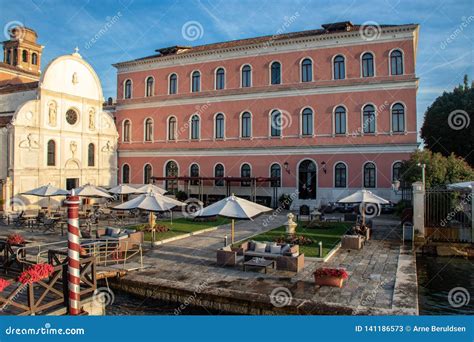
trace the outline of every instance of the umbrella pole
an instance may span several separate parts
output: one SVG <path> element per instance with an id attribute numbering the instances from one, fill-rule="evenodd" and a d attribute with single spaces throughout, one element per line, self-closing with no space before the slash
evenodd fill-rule
<path id="1" fill-rule="evenodd" d="M 235 226 L 234 219 L 232 219 L 231 224 L 231 243 L 234 244 L 235 230 Z"/>
<path id="2" fill-rule="evenodd" d="M 363 201 L 362 210 L 362 225 L 365 226 L 365 204 Z"/>

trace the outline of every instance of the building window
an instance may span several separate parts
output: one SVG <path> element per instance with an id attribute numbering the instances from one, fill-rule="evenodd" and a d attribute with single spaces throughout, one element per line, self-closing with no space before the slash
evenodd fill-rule
<path id="1" fill-rule="evenodd" d="M 168 123 L 168 140 L 176 140 L 176 131 L 177 121 L 175 117 L 170 117 Z"/>
<path id="2" fill-rule="evenodd" d="M 241 178 L 250 178 L 251 176 L 251 168 L 249 164 L 243 164 L 241 167 Z M 246 187 L 250 186 L 250 180 L 244 180 L 246 181 L 241 181 L 241 185 L 242 187 Z"/>
<path id="3" fill-rule="evenodd" d="M 392 131 L 398 133 L 404 132 L 405 130 L 405 112 L 404 107 L 401 103 L 396 103 L 392 108 Z"/>
<path id="4" fill-rule="evenodd" d="M 334 183 L 336 188 L 345 188 L 347 185 L 347 174 L 346 165 L 343 163 L 337 163 L 335 166 Z"/>
<path id="5" fill-rule="evenodd" d="M 241 121 L 241 137 L 243 138 L 247 138 L 251 137 L 251 115 L 249 112 L 245 112 L 242 114 Z"/>
<path id="6" fill-rule="evenodd" d="M 55 166 L 56 164 L 56 145 L 54 140 L 49 140 L 47 146 L 47 166 Z"/>
<path id="7" fill-rule="evenodd" d="M 376 120 L 375 114 L 375 110 L 373 105 L 366 105 L 363 110 L 363 132 L 366 133 L 375 133 L 375 118 Z"/>
<path id="8" fill-rule="evenodd" d="M 146 80 L 146 97 L 153 96 L 154 94 L 154 81 L 153 77 L 148 77 Z"/>
<path id="9" fill-rule="evenodd" d="M 124 98 L 126 99 L 130 99 L 132 95 L 132 84 L 131 80 L 126 80 L 124 84 Z"/>
<path id="10" fill-rule="evenodd" d="M 224 166 L 221 164 L 217 164 L 214 169 L 214 177 L 217 178 L 223 178 L 224 176 Z M 222 179 L 216 179 L 214 183 L 216 187 L 217 186 L 224 186 L 224 180 Z"/>
<path id="11" fill-rule="evenodd" d="M 90 143 L 88 146 L 88 166 L 91 167 L 95 166 L 95 147 L 93 143 Z"/>
<path id="12" fill-rule="evenodd" d="M 393 50 L 390 55 L 391 71 L 391 75 L 402 75 L 403 73 L 403 55 L 401 51 L 399 50 Z"/>
<path id="13" fill-rule="evenodd" d="M 271 182 L 271 186 L 274 187 L 281 187 L 281 169 L 280 165 L 275 163 L 276 164 L 272 164 L 270 170 L 270 177 L 273 178 L 278 179 L 276 180 L 272 180 Z"/>
<path id="14" fill-rule="evenodd" d="M 199 177 L 199 165 L 197 164 L 192 164 L 190 168 L 190 177 L 195 178 L 195 177 Z M 191 186 L 192 185 L 199 185 L 199 181 L 198 179 L 194 179 L 190 181 Z"/>
<path id="15" fill-rule="evenodd" d="M 18 51 L 15 47 L 13 50 L 13 65 L 17 65 L 18 63 Z"/>
<path id="16" fill-rule="evenodd" d="M 397 162 L 393 164 L 392 171 L 392 181 L 400 181 L 401 179 L 401 172 L 402 164 L 401 162 Z"/>
<path id="17" fill-rule="evenodd" d="M 122 182 L 123 184 L 127 184 L 130 183 L 130 166 L 128 164 L 124 164 L 122 168 Z"/>
<path id="18" fill-rule="evenodd" d="M 376 186 L 376 168 L 374 164 L 369 162 L 364 165 L 364 188 L 375 188 Z"/>
<path id="19" fill-rule="evenodd" d="M 301 78 L 302 82 L 311 82 L 312 80 L 312 61 L 308 58 L 307 58 L 303 60 L 301 64 Z"/>
<path id="20" fill-rule="evenodd" d="M 299 199 L 316 199 L 317 175 L 317 168 L 315 163 L 311 160 L 305 160 L 300 163 L 298 170 L 298 193 Z"/>
<path id="21" fill-rule="evenodd" d="M 194 71 L 192 74 L 192 92 L 199 92 L 200 90 L 200 72 L 198 71 Z"/>
<path id="22" fill-rule="evenodd" d="M 252 70 L 250 66 L 251 65 L 246 65 L 242 67 L 242 87 L 251 87 L 251 74 Z"/>
<path id="23" fill-rule="evenodd" d="M 153 121 L 151 118 L 147 118 L 145 122 L 145 129 L 144 140 L 147 141 L 152 141 L 153 139 Z"/>
<path id="24" fill-rule="evenodd" d="M 177 75 L 173 73 L 173 74 L 170 75 L 169 80 L 169 94 L 177 94 Z"/>
<path id="25" fill-rule="evenodd" d="M 313 113 L 311 109 L 309 108 L 305 108 L 302 113 L 302 132 L 301 130 L 302 135 L 307 136 L 311 136 L 313 133 Z"/>
<path id="26" fill-rule="evenodd" d="M 281 135 L 281 126 L 282 120 L 280 111 L 276 110 L 274 110 L 271 114 L 271 136 L 274 137 L 280 137 Z"/>
<path id="27" fill-rule="evenodd" d="M 362 57 L 362 76 L 365 77 L 373 77 L 374 75 L 374 59 L 372 53 L 364 53 Z"/>
<path id="28" fill-rule="evenodd" d="M 191 139 L 196 140 L 200 138 L 200 120 L 198 115 L 193 115 L 191 119 Z"/>
<path id="29" fill-rule="evenodd" d="M 123 141 L 126 142 L 130 142 L 131 140 L 131 133 L 130 120 L 125 120 L 123 124 Z"/>
<path id="30" fill-rule="evenodd" d="M 28 61 L 28 52 L 25 50 L 23 50 L 22 53 L 22 61 L 25 63 L 29 62 Z"/>
<path id="31" fill-rule="evenodd" d="M 218 90 L 225 89 L 225 70 L 222 68 L 218 68 L 216 72 L 216 76 L 215 83 L 216 81 L 215 88 Z"/>
<path id="32" fill-rule="evenodd" d="M 225 125 L 224 119 L 224 115 L 221 113 L 220 113 L 216 115 L 215 120 L 215 138 L 218 139 L 223 139 L 224 137 L 224 123 Z"/>
<path id="33" fill-rule="evenodd" d="M 342 106 L 338 106 L 335 110 L 335 116 L 334 120 L 335 124 L 335 134 L 345 134 L 346 132 L 346 111 L 344 107 Z"/>
<path id="34" fill-rule="evenodd" d="M 169 161 L 166 165 L 165 168 L 165 176 L 168 177 L 178 177 L 179 173 L 179 169 L 177 164 L 173 161 Z M 170 180 L 166 180 L 165 186 L 167 191 L 174 193 L 175 190 L 177 190 L 178 183 L 177 179 L 172 179 Z"/>
<path id="35" fill-rule="evenodd" d="M 336 80 L 341 79 L 345 79 L 345 60 L 343 56 L 341 55 L 339 55 L 334 58 L 334 79 Z"/>
<path id="36" fill-rule="evenodd" d="M 11 64 L 11 50 L 8 50 L 7 53 L 6 58 L 6 62 L 7 64 Z"/>
<path id="37" fill-rule="evenodd" d="M 33 65 L 37 65 L 38 63 L 38 55 L 35 53 L 33 53 L 32 56 L 32 63 Z"/>
<path id="38" fill-rule="evenodd" d="M 272 85 L 281 84 L 281 64 L 278 62 L 273 62 L 271 65 L 271 83 Z"/>
<path id="39" fill-rule="evenodd" d="M 146 164 L 144 167 L 144 184 L 148 184 L 151 183 L 152 171 L 152 166 L 150 164 Z"/>

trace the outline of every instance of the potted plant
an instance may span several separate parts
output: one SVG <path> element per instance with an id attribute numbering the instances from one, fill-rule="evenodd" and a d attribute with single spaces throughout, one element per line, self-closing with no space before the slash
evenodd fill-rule
<path id="1" fill-rule="evenodd" d="M 17 280 L 23 284 L 31 284 L 39 281 L 48 277 L 53 273 L 54 269 L 53 265 L 43 263 L 41 264 L 36 264 L 32 266 L 26 270 L 22 272 Z"/>
<path id="2" fill-rule="evenodd" d="M 14 233 L 7 236 L 7 243 L 11 245 L 20 246 L 24 244 L 26 242 L 22 235 L 15 233 Z"/>
<path id="3" fill-rule="evenodd" d="M 313 273 L 316 285 L 323 286 L 330 286 L 337 287 L 341 288 L 345 279 L 348 279 L 348 274 L 345 269 L 329 268 L 319 268 Z"/>
<path id="4" fill-rule="evenodd" d="M 0 278 L 0 293 L 4 291 L 3 290 L 11 284 L 9 281 L 2 278 Z"/>

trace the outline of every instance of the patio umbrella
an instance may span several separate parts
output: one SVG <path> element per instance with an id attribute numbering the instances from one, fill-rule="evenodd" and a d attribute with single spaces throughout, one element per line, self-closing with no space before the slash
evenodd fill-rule
<path id="1" fill-rule="evenodd" d="M 93 185 L 89 183 L 82 186 L 74 189 L 76 196 L 84 197 L 97 198 L 112 198 L 114 197 L 109 194 L 108 195 L 107 190 L 106 190 L 100 187 Z"/>
<path id="2" fill-rule="evenodd" d="M 473 189 L 474 181 L 469 181 L 467 182 L 463 182 L 455 183 L 447 185 L 447 188 L 450 189 L 458 189 L 462 188 L 469 189 Z"/>
<path id="3" fill-rule="evenodd" d="M 232 195 L 196 212 L 194 216 L 199 216 L 203 217 L 210 216 L 220 216 L 227 217 L 232 219 L 231 226 L 231 240 L 234 244 L 235 228 L 235 219 L 251 219 L 259 214 L 274 210 L 265 206 L 237 197 L 232 194 Z"/>
<path id="4" fill-rule="evenodd" d="M 123 195 L 139 193 L 136 188 L 134 188 L 129 185 L 125 184 L 121 184 L 108 190 L 108 192 L 113 194 L 120 195 L 121 197 L 122 203 L 123 201 Z"/>
<path id="5" fill-rule="evenodd" d="M 369 203 L 378 204 L 387 204 L 390 202 L 374 194 L 368 190 L 363 189 L 357 191 L 354 193 L 338 201 L 338 202 L 343 203 L 361 203 L 362 205 L 361 211 L 362 215 L 362 223 L 365 224 L 365 204 Z"/>
<path id="6" fill-rule="evenodd" d="M 163 195 L 168 191 L 164 189 L 157 186 L 153 184 L 146 184 L 141 186 L 136 189 L 135 193 L 141 193 L 145 194 L 151 192 L 157 193 L 161 195 Z"/>
<path id="7" fill-rule="evenodd" d="M 54 186 L 49 183 L 49 184 L 30 190 L 21 194 L 26 195 L 41 197 L 47 197 L 48 199 L 48 211 L 49 213 L 50 203 L 50 198 L 54 196 L 65 196 L 69 195 L 69 191 L 58 188 Z"/>

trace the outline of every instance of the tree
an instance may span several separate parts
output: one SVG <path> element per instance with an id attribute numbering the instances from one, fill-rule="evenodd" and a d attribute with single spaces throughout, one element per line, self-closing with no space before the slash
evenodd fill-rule
<path id="1" fill-rule="evenodd" d="M 410 184 L 422 180 L 422 168 L 417 164 L 426 164 L 425 175 L 426 188 L 434 187 L 442 185 L 466 181 L 470 181 L 474 180 L 474 169 L 461 158 L 457 157 L 453 154 L 447 157 L 445 157 L 439 153 L 434 153 L 428 150 L 421 151 L 417 151 L 412 154 L 409 160 L 403 162 L 401 170 L 401 180 Z"/>
<path id="2" fill-rule="evenodd" d="M 424 140 L 426 148 L 434 152 L 438 152 L 447 157 L 452 153 L 463 158 L 472 166 L 474 166 L 474 88 L 469 83 L 467 75 L 463 79 L 463 84 L 458 86 L 451 92 L 445 92 L 435 100 L 431 106 L 426 111 L 423 125 L 421 129 L 421 136 Z"/>

